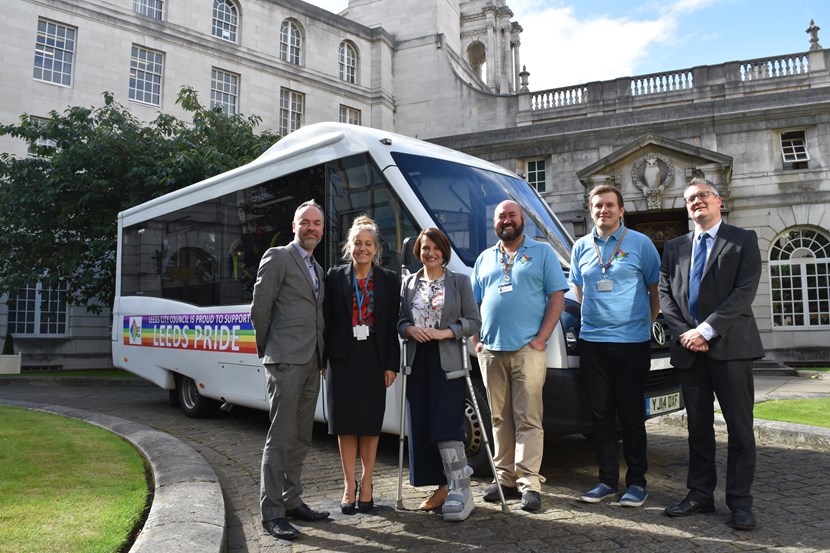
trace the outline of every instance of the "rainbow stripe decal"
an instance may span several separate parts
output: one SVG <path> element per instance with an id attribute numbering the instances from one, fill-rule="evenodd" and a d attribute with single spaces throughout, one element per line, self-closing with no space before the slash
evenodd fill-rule
<path id="1" fill-rule="evenodd" d="M 123 341 L 125 345 L 201 351 L 227 352 L 232 353 L 257 354 L 254 330 L 250 318 L 250 313 L 200 313 L 191 314 L 131 315 L 123 317 Z"/>

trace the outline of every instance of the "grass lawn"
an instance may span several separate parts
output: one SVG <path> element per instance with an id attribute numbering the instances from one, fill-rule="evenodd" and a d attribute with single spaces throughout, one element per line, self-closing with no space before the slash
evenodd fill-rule
<path id="1" fill-rule="evenodd" d="M 77 420 L 51 414 L 0 405 L 0 553 L 90 552 L 115 553 L 126 549 L 135 526 L 142 518 L 148 498 L 148 485 L 143 458 L 127 441 L 103 429 Z"/>
<path id="2" fill-rule="evenodd" d="M 754 415 L 756 419 L 762 419 L 826 427 L 830 428 L 830 399 L 819 398 L 821 399 L 800 399 L 765 401 L 754 405 Z"/>

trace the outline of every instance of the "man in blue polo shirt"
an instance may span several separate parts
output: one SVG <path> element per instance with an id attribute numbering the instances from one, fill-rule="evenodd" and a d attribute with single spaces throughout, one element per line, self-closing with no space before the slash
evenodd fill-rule
<path id="1" fill-rule="evenodd" d="M 647 498 L 645 474 L 647 470 L 644 389 L 650 366 L 650 329 L 659 312 L 658 288 L 660 259 L 656 248 L 647 236 L 627 228 L 622 223 L 624 204 L 622 193 L 615 187 L 607 184 L 598 186 L 588 194 L 589 209 L 596 226 L 591 233 L 579 239 L 573 246 L 570 280 L 581 304 L 582 323 L 579 341 L 581 387 L 591 408 L 595 451 L 598 464 L 599 483 L 580 497 L 583 502 L 596 503 L 618 495 L 619 468 L 616 419 L 620 421 L 626 465 L 626 490 L 620 499 L 620 506 L 640 507 Z"/>
<path id="2" fill-rule="evenodd" d="M 542 390 L 546 375 L 546 344 L 558 321 L 564 305 L 564 292 L 568 287 L 557 256 L 548 244 L 529 239 L 524 235 L 525 217 L 518 203 L 506 199 L 495 208 L 494 231 L 501 241 L 478 256 L 471 279 L 476 300 L 479 305 L 482 318 L 481 336 L 472 338 L 488 391 L 491 407 L 497 479 L 485 492 L 484 501 L 499 502 L 499 484 L 506 498 L 521 498 L 521 508 L 527 512 L 541 509 L 541 483 L 545 480 L 539 473 L 544 448 Z"/>

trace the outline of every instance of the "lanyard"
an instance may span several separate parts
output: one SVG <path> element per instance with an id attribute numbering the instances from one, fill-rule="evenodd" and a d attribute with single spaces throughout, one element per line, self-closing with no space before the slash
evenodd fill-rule
<path id="1" fill-rule="evenodd" d="M 620 239 L 617 246 L 609 258 L 607 262 L 603 263 L 601 253 L 595 239 L 594 242 L 595 249 L 597 256 L 603 275 L 604 279 L 606 275 L 606 270 L 611 266 L 614 258 L 621 249 L 621 245 L 627 233 L 628 230 L 627 227 Z"/>
<path id="2" fill-rule="evenodd" d="M 500 241 L 498 250 L 500 254 L 499 259 L 504 274 L 503 278 L 504 282 L 510 282 L 512 267 L 524 242 L 524 236 L 522 242 L 517 250 L 513 255 L 508 257 Z"/>
<path id="3" fill-rule="evenodd" d="M 353 271 L 353 280 L 355 291 L 355 295 L 357 302 L 358 320 L 360 325 L 364 324 L 362 314 L 363 316 L 362 308 L 365 295 L 362 290 L 358 284 L 358 280 L 356 275 L 356 271 Z M 365 280 L 366 284 L 366 288 L 368 289 L 368 282 L 372 275 L 372 270 L 371 268 Z"/>

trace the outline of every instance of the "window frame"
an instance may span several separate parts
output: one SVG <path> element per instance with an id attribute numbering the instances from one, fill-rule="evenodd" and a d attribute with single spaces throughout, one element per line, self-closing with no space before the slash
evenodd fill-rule
<path id="1" fill-rule="evenodd" d="M 541 194 L 546 192 L 547 163 L 545 158 L 537 158 L 535 159 L 526 159 L 525 164 L 526 180 L 535 190 Z M 537 168 L 539 163 L 541 163 L 541 169 Z M 538 178 L 541 172 L 541 181 Z M 533 164 L 534 168 L 531 168 L 531 164 Z M 539 185 L 541 183 L 541 188 Z"/>
<path id="2" fill-rule="evenodd" d="M 348 106 L 342 104 L 340 105 L 339 122 L 356 125 L 362 125 L 361 121 L 362 117 L 361 110 Z"/>
<path id="3" fill-rule="evenodd" d="M 303 35 L 301 26 L 295 20 L 287 19 L 282 22 L 280 30 L 280 37 L 279 56 L 282 61 L 293 65 L 302 66 L 303 42 Z"/>
<path id="4" fill-rule="evenodd" d="M 164 13 L 164 0 L 133 0 L 133 10 L 136 14 L 156 20 L 163 21 Z"/>
<path id="5" fill-rule="evenodd" d="M 29 144 L 27 148 L 27 158 L 38 158 L 42 159 L 46 156 L 37 155 L 33 150 L 34 147 L 46 147 L 57 151 L 57 141 L 50 139 L 39 138 L 35 139 L 34 144 Z M 45 117 L 29 116 L 30 120 L 35 127 L 39 129 L 49 123 L 50 119 Z"/>
<path id="6" fill-rule="evenodd" d="M 45 18 L 38 18 L 33 69 L 33 80 L 70 88 L 73 84 L 75 55 L 77 43 L 77 28 Z M 58 74 L 58 79 L 53 78 Z"/>
<path id="7" fill-rule="evenodd" d="M 8 332 L 16 336 L 35 337 L 64 337 L 68 335 L 69 324 L 68 283 L 64 280 L 57 280 L 58 287 L 46 286 L 40 280 L 33 286 L 29 286 L 9 295 L 8 304 Z M 50 295 L 46 298 L 47 310 L 43 309 L 43 293 Z M 21 293 L 29 294 L 31 292 L 35 294 L 33 298 L 26 297 L 20 298 Z M 53 311 L 48 310 L 54 300 L 57 304 L 57 308 Z M 58 317 L 56 321 L 44 321 L 44 317 Z M 33 301 L 33 308 L 31 311 L 25 303 Z M 48 328 L 44 331 L 44 325 L 56 328 L 51 333 Z M 24 321 L 18 320 L 21 312 L 25 314 Z M 32 332 L 27 331 L 24 327 L 32 325 Z M 57 294 L 57 298 L 52 298 L 53 294 Z M 23 302 L 23 310 L 19 309 Z"/>
<path id="8" fill-rule="evenodd" d="M 240 11 L 238 6 L 230 0 L 214 0 L 212 11 L 211 24 L 211 34 L 215 38 L 235 44 L 238 44 L 239 30 L 239 15 Z"/>
<path id="9" fill-rule="evenodd" d="M 351 84 L 357 84 L 358 70 L 358 55 L 356 46 L 348 41 L 342 41 L 338 50 L 339 76 L 341 81 Z"/>
<path id="10" fill-rule="evenodd" d="M 162 106 L 164 79 L 164 52 L 147 48 L 134 43 L 131 47 L 130 76 L 128 95 L 130 101 L 157 107 Z M 138 82 L 146 84 L 141 88 L 137 87 Z M 145 54 L 142 59 L 141 53 Z M 152 54 L 153 60 L 149 59 Z"/>
<path id="11" fill-rule="evenodd" d="M 302 127 L 304 115 L 305 98 L 305 94 L 294 90 L 283 87 L 280 91 L 279 133 L 282 137 Z"/>
<path id="12" fill-rule="evenodd" d="M 210 109 L 217 107 L 221 107 L 223 112 L 229 115 L 237 115 L 239 112 L 239 87 L 240 77 L 238 74 L 215 67 L 211 67 Z M 227 101 L 228 98 L 233 98 L 232 102 Z M 220 79 L 217 77 L 225 77 Z"/>
<path id="13" fill-rule="evenodd" d="M 830 234 L 811 226 L 795 226 L 787 229 L 778 235 L 770 244 L 768 255 L 771 320 L 772 330 L 779 331 L 830 329 L 830 289 L 827 285 L 830 281 Z M 810 318 L 814 316 L 817 322 L 813 323 Z"/>
<path id="14" fill-rule="evenodd" d="M 783 164 L 785 169 L 804 169 L 808 167 L 808 163 L 810 159 L 809 151 L 807 147 L 806 131 L 802 130 L 789 130 L 780 133 L 780 146 Z"/>

